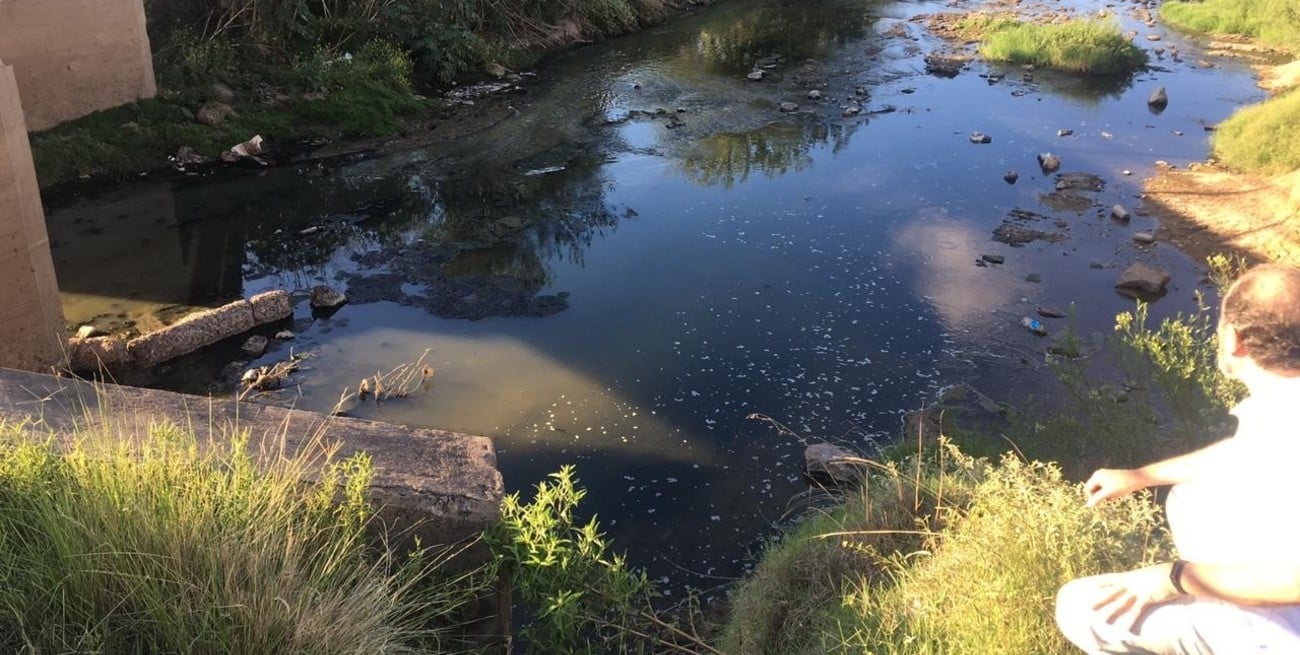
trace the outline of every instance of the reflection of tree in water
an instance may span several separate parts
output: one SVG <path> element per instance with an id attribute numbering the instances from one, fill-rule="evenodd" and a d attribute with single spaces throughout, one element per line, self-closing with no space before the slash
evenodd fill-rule
<path id="1" fill-rule="evenodd" d="M 419 306 L 443 317 L 480 318 L 496 315 L 544 316 L 567 308 L 566 294 L 542 295 L 551 278 L 547 262 L 560 257 L 579 264 L 595 237 L 614 227 L 618 220 L 606 206 L 604 198 L 605 183 L 594 163 L 569 162 L 564 169 L 531 176 L 514 172 L 476 171 L 437 181 L 432 194 L 433 208 L 425 214 L 434 217 L 410 246 L 361 253 L 353 257 L 365 270 L 349 278 L 350 292 L 359 302 L 385 300 Z"/>
<path id="2" fill-rule="evenodd" d="M 858 124 L 830 125 L 819 123 L 775 123 L 756 130 L 744 132 L 716 134 L 696 142 L 680 159 L 680 166 L 690 180 L 701 185 L 722 185 L 729 188 L 735 184 L 746 182 L 752 172 L 760 172 L 770 178 L 806 168 L 812 161 L 810 152 L 814 147 L 829 143 L 836 152 L 848 143 Z"/>
<path id="3" fill-rule="evenodd" d="M 794 2 L 784 6 L 749 9 L 739 15 L 702 27 L 691 50 L 684 52 L 686 58 L 701 60 L 695 63 L 730 71 L 747 69 L 760 57 L 776 54 L 789 58 L 819 57 L 831 48 L 860 38 L 875 18 L 863 7 L 849 8 L 842 3 L 822 2 Z"/>

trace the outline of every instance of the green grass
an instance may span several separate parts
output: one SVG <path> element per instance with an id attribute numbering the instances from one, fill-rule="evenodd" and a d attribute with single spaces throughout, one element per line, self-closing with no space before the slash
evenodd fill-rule
<path id="1" fill-rule="evenodd" d="M 1300 169 L 1300 139 L 1294 128 L 1300 124 L 1300 89 L 1296 89 L 1258 104 L 1240 109 L 1222 123 L 1212 139 L 1213 154 L 1223 163 L 1234 170 L 1263 174 L 1286 173 Z"/>
<path id="2" fill-rule="evenodd" d="M 1240 400 L 1243 389 L 1217 371 L 1213 358 L 1217 348 L 1210 311 L 1205 308 L 1148 326 L 1145 306 L 1119 315 L 1107 345 L 1123 377 L 1144 382 L 1121 402 L 1115 398 L 1115 388 L 1088 377 L 1096 362 L 1068 359 L 1056 365 L 1064 399 L 1053 407 L 1021 412 L 1003 434 L 958 433 L 963 442 L 986 452 L 1011 440 L 1018 453 L 975 459 L 946 438 L 925 453 L 902 444 L 886 453 L 892 460 L 871 466 L 863 489 L 833 509 L 817 512 L 765 552 L 754 574 L 738 586 L 718 643 L 725 653 L 801 655 L 823 654 L 924 655 L 982 653 L 1017 655 L 1074 655 L 1052 619 L 1055 595 L 1064 582 L 1082 576 L 1137 567 L 1171 557 L 1171 545 L 1157 506 L 1144 494 L 1086 509 L 1080 480 L 1101 465 L 1129 467 L 1204 446 L 1227 419 L 1227 407 Z M 1215 284 L 1228 285 L 1243 263 L 1218 256 L 1208 262 Z"/>
<path id="3" fill-rule="evenodd" d="M 50 187 L 85 176 L 128 177 L 167 166 L 167 158 L 184 145 L 210 159 L 255 135 L 263 135 L 272 144 L 287 144 L 304 137 L 386 136 L 401 130 L 407 118 L 420 114 L 429 105 L 411 93 L 411 65 L 403 53 L 385 43 L 368 44 L 352 60 L 340 61 L 322 52 L 278 74 L 278 80 L 290 99 L 276 106 L 250 91 L 240 94 L 233 106 L 237 113 L 215 128 L 195 122 L 195 113 L 205 100 L 205 92 L 197 88 L 99 112 L 31 136 L 33 155 L 41 187 Z"/>
<path id="4" fill-rule="evenodd" d="M 1284 49 L 1294 53 L 1300 53 L 1300 5 L 1292 0 L 1201 0 L 1193 2 L 1171 0 L 1161 4 L 1160 18 L 1175 28 L 1209 34 L 1249 36 L 1262 43 Z"/>
<path id="5" fill-rule="evenodd" d="M 996 21 L 985 29 L 986 33 L 980 46 L 980 53 L 988 59 L 1016 64 L 1027 64 L 1069 72 L 1097 75 L 1118 75 L 1131 72 L 1145 65 L 1147 60 L 1145 52 L 1136 46 L 1113 24 L 1087 20 L 1072 20 L 1064 23 L 1041 24 L 1025 23 L 1012 24 L 1006 21 Z"/>
<path id="6" fill-rule="evenodd" d="M 400 563 L 387 548 L 376 548 L 365 532 L 373 512 L 365 499 L 371 469 L 363 456 L 339 461 L 321 444 L 261 466 L 240 438 L 227 450 L 204 452 L 186 431 L 163 425 L 152 428 L 146 438 L 131 447 L 107 432 L 85 432 L 61 449 L 21 426 L 0 426 L 0 644 L 7 653 L 212 653 L 257 655 L 439 652 L 442 637 L 435 620 L 455 613 L 470 598 L 467 585 L 435 583 L 436 564 L 418 553 Z"/>
<path id="7" fill-rule="evenodd" d="M 1066 482 L 1053 464 L 1025 463 L 1009 455 L 996 465 L 941 446 L 946 454 L 942 461 L 936 453 L 890 466 L 875 467 L 863 492 L 833 512 L 814 516 L 766 553 L 755 574 L 734 592 L 732 614 L 719 643 L 723 652 L 781 655 L 866 652 L 881 655 L 945 653 L 1072 654 L 1054 625 L 1052 607 L 1058 587 L 1073 577 L 1136 566 L 1169 556 L 1169 547 L 1153 505 L 1139 497 L 1095 509 L 1084 509 L 1080 486 Z"/>

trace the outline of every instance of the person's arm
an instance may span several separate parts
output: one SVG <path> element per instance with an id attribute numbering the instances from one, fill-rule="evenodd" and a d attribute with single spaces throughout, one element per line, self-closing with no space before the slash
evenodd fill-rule
<path id="1" fill-rule="evenodd" d="M 1245 606 L 1263 606 L 1300 604 L 1300 563 L 1259 562 L 1224 564 L 1185 562 L 1178 579 L 1182 592 L 1175 588 L 1172 575 L 1173 563 L 1164 563 L 1126 572 L 1108 575 L 1100 586 L 1102 592 L 1093 610 L 1107 613 L 1106 621 L 1131 629 L 1148 609 L 1181 598 L 1215 599 Z"/>
<path id="2" fill-rule="evenodd" d="M 1210 478 L 1222 470 L 1240 470 L 1243 463 L 1234 461 L 1238 448 L 1234 439 L 1224 439 L 1202 449 L 1147 465 L 1136 469 L 1099 469 L 1085 482 L 1085 490 L 1088 495 L 1087 506 L 1091 507 L 1104 500 L 1121 497 L 1149 487 L 1177 484 L 1193 480 Z"/>

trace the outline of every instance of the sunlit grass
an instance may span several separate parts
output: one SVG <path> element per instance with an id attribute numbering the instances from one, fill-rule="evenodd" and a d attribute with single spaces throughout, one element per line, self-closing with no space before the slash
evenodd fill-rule
<path id="1" fill-rule="evenodd" d="M 1161 5 L 1160 17 L 1171 26 L 1186 30 L 1211 34 L 1248 36 L 1257 39 L 1262 43 L 1300 53 L 1300 4 L 1292 0 L 1199 0 L 1195 2 L 1169 0 Z"/>
<path id="2" fill-rule="evenodd" d="M 1213 152 L 1218 159 L 1231 168 L 1242 171 L 1266 174 L 1286 173 L 1300 169 L 1300 137 L 1295 130 L 1300 123 L 1300 90 L 1292 90 L 1281 96 L 1239 110 L 1220 125 L 1213 139 Z"/>
<path id="3" fill-rule="evenodd" d="M 438 619 L 455 613 L 470 598 L 467 586 L 434 583 L 437 567 L 418 553 L 399 564 L 396 553 L 372 543 L 365 531 L 373 513 L 365 497 L 371 472 L 365 457 L 335 460 L 330 449 L 318 443 L 297 454 L 260 462 L 239 438 L 228 448 L 203 449 L 187 431 L 163 425 L 151 428 L 146 438 L 122 440 L 95 432 L 83 433 L 62 447 L 19 425 L 0 426 L 0 646 L 7 652 L 58 653 L 213 653 L 250 655 L 439 652 Z"/>
<path id="4" fill-rule="evenodd" d="M 1048 24 L 1016 23 L 996 21 L 986 28 L 986 34 L 980 46 L 980 53 L 988 59 L 1019 64 L 1027 64 L 1069 72 L 1099 75 L 1116 75 L 1131 72 L 1146 64 L 1146 53 L 1136 46 L 1113 24 L 1087 20 L 1078 20 Z"/>

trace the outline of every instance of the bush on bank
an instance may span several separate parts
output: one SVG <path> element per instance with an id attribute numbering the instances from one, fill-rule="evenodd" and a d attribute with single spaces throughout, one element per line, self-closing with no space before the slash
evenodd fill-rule
<path id="1" fill-rule="evenodd" d="M 438 559 L 419 552 L 401 560 L 389 549 L 376 549 L 364 532 L 373 514 L 365 496 L 371 471 L 364 456 L 338 460 L 321 444 L 260 469 L 244 438 L 227 451 L 201 451 L 190 433 L 160 424 L 139 444 L 129 447 L 110 433 L 86 432 L 62 450 L 21 425 L 0 425 L 0 648 L 6 652 L 53 653 L 206 653 L 265 655 L 300 653 L 336 654 L 440 652 L 448 646 L 446 628 L 477 591 L 468 579 L 440 580 Z M 320 470 L 317 482 L 303 482 L 308 470 Z"/>
<path id="2" fill-rule="evenodd" d="M 1280 174 L 1300 170 L 1300 138 L 1296 135 L 1295 126 L 1300 125 L 1300 88 L 1257 104 L 1242 108 L 1220 124 L 1212 140 L 1213 154 L 1223 163 L 1234 170 L 1264 174 Z"/>

